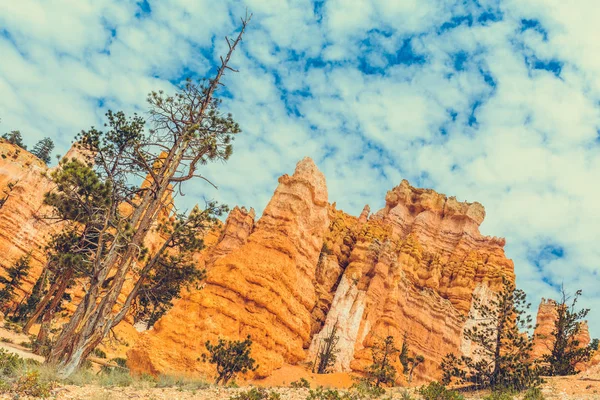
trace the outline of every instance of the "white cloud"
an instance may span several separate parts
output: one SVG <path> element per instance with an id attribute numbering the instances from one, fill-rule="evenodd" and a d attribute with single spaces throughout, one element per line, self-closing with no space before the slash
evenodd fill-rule
<path id="1" fill-rule="evenodd" d="M 600 126 L 600 77 L 599 8 L 590 0 L 570 4 L 558 0 L 418 1 L 363 0 L 358 2 L 293 0 L 199 1 L 186 0 L 149 1 L 151 12 L 144 12 L 135 1 L 0 1 L 0 113 L 2 130 L 21 129 L 30 145 L 46 135 L 56 139 L 59 152 L 64 153 L 74 133 L 91 125 L 100 125 L 106 107 L 143 112 L 146 93 L 154 89 L 173 90 L 172 83 L 188 73 L 204 76 L 227 46 L 222 37 L 233 32 L 246 7 L 255 14 L 244 41 L 232 62 L 241 72 L 225 76 L 230 97 L 223 104 L 239 121 L 244 131 L 235 141 L 234 157 L 225 165 L 211 165 L 205 173 L 221 187 L 218 192 L 201 183 L 189 185 L 185 204 L 203 196 L 263 210 L 282 173 L 290 173 L 299 158 L 313 156 L 327 177 L 330 197 L 341 208 L 357 215 L 368 202 L 374 210 L 383 205 L 385 192 L 404 178 L 486 206 L 487 216 L 482 229 L 486 234 L 507 237 L 507 253 L 515 262 L 519 284 L 530 293 L 533 301 L 556 294 L 554 286 L 564 281 L 570 289 L 584 288 L 584 306 L 600 305 L 600 294 L 595 286 L 600 252 L 596 243 L 600 218 L 598 211 L 600 164 L 598 133 Z M 564 252 L 562 259 L 539 261 L 540 255 L 548 245 Z M 591 311 L 593 334 L 600 335 L 600 316 Z"/>

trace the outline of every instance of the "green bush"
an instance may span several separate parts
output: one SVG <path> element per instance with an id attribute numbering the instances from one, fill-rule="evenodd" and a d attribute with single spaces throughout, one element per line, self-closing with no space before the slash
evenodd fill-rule
<path id="1" fill-rule="evenodd" d="M 251 371 L 255 371 L 258 367 L 255 363 L 254 359 L 250 357 L 252 341 L 249 335 L 244 341 L 227 341 L 223 339 L 219 339 L 217 344 L 212 344 L 209 340 L 204 344 L 210 355 L 203 354 L 202 358 L 204 362 L 208 362 L 216 365 L 217 379 L 216 377 L 215 384 L 221 383 L 225 385 L 239 373 L 245 373 Z"/>
<path id="2" fill-rule="evenodd" d="M 12 386 L 11 391 L 12 392 L 18 395 L 25 395 L 40 398 L 49 397 L 54 386 L 54 383 L 41 380 L 39 372 L 34 370 L 26 373 L 17 379 Z"/>
<path id="3" fill-rule="evenodd" d="M 532 387 L 527 390 L 524 395 L 523 400 L 545 400 L 545 398 L 540 388 L 536 387 Z"/>
<path id="4" fill-rule="evenodd" d="M 424 400 L 464 400 L 464 397 L 455 391 L 449 390 L 443 385 L 438 382 L 431 382 L 429 385 L 421 387 L 419 390 L 419 394 L 423 397 Z"/>
<path id="5" fill-rule="evenodd" d="M 276 392 L 272 391 L 268 391 L 263 388 L 251 388 L 250 390 L 244 391 L 230 397 L 230 400 L 280 400 L 280 394 Z"/>
<path id="6" fill-rule="evenodd" d="M 484 400 L 514 400 L 514 398 L 513 394 L 507 391 L 494 391 L 487 396 L 482 399 Z"/>
<path id="7" fill-rule="evenodd" d="M 324 389 L 322 386 L 317 388 L 309 391 L 309 395 L 307 396 L 306 400 L 343 400 L 344 396 L 340 394 L 337 390 L 333 389 Z"/>
<path id="8" fill-rule="evenodd" d="M 4 349 L 0 348 L 0 376 L 9 377 L 13 376 L 20 370 L 25 366 L 25 362 L 22 358 L 15 354 L 9 352 Z"/>
<path id="9" fill-rule="evenodd" d="M 406 389 L 400 394 L 400 400 L 414 400 L 414 399 Z"/>
<path id="10" fill-rule="evenodd" d="M 382 387 L 376 385 L 370 381 L 363 379 L 356 383 L 351 386 L 351 389 L 355 391 L 349 395 L 360 398 L 374 398 L 379 397 L 385 393 L 385 389 Z"/>
<path id="11" fill-rule="evenodd" d="M 293 388 L 305 388 L 310 389 L 310 383 L 304 378 L 302 378 L 297 381 L 295 381 L 291 382 L 290 386 Z"/>

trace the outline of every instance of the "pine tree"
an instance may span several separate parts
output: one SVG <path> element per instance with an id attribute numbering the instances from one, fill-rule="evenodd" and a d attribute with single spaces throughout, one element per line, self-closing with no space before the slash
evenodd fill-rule
<path id="1" fill-rule="evenodd" d="M 94 243 L 98 250 L 90 254 L 88 265 L 90 273 L 84 297 L 56 339 L 45 362 L 56 366 L 60 376 L 68 376 L 84 363 L 86 358 L 101 342 L 130 312 L 144 285 L 168 254 L 170 248 L 189 238 L 185 230 L 191 225 L 197 226 L 194 232 L 198 239 L 214 225 L 225 208 L 219 207 L 200 213 L 197 218 L 191 213 L 167 235 L 153 254 L 147 254 L 144 244 L 149 233 L 162 218 L 171 218 L 175 212 L 171 194 L 181 192 L 183 183 L 195 178 L 211 183 L 199 170 L 206 163 L 225 161 L 231 156 L 233 136 L 241 131 L 231 115 L 222 112 L 216 93 L 225 72 L 232 69 L 228 64 L 236 47 L 241 41 L 249 18 L 245 18 L 236 40 L 226 39 L 229 48 L 213 78 L 196 82 L 188 81 L 180 87 L 174 96 L 167 96 L 161 91 L 149 94 L 149 117 L 153 129 L 145 129 L 146 120 L 136 115 L 128 119 L 123 112 L 107 112 L 107 122 L 102 131 L 95 128 L 82 132 L 76 139 L 78 146 L 88 153 L 94 170 L 109 189 L 106 208 L 81 208 L 87 194 L 72 186 L 57 190 L 56 214 L 58 219 L 74 222 L 70 217 L 86 220 L 91 230 L 83 236 L 85 243 Z"/>
<path id="2" fill-rule="evenodd" d="M 316 371 L 314 367 L 312 371 L 321 374 L 325 374 L 331 372 L 331 369 L 334 365 L 337 359 L 337 354 L 340 350 L 336 347 L 339 341 L 339 336 L 337 336 L 338 324 L 336 322 L 329 332 L 327 336 L 323 339 L 321 344 L 320 344 L 317 356 L 317 362 L 315 363 Z"/>
<path id="3" fill-rule="evenodd" d="M 503 277 L 503 286 L 501 292 L 491 301 L 484 303 L 479 298 L 474 297 L 473 312 L 470 317 L 479 323 L 465 331 L 465 337 L 471 341 L 475 347 L 474 357 L 463 356 L 459 358 L 452 354 L 447 355 L 443 361 L 442 366 L 444 373 L 444 383 L 450 383 L 453 377 L 464 383 L 469 382 L 478 387 L 497 389 L 502 388 L 509 388 L 515 390 L 522 390 L 539 383 L 539 371 L 531 361 L 530 353 L 533 345 L 533 339 L 527 335 L 526 330 L 532 329 L 531 317 L 525 314 L 530 305 L 526 301 L 526 296 L 523 291 L 516 289 L 514 283 Z"/>
<path id="4" fill-rule="evenodd" d="M 373 362 L 367 369 L 366 374 L 366 380 L 371 385 L 378 388 L 382 385 L 393 385 L 396 379 L 396 370 L 392 363 L 396 356 L 400 351 L 395 344 L 394 337 L 390 335 L 386 337 L 384 341 L 378 340 L 371 349 Z"/>
<path id="5" fill-rule="evenodd" d="M 6 133 L 1 137 L 7 140 L 10 144 L 16 145 L 24 149 L 26 151 L 27 147 L 23 142 L 22 136 L 19 130 L 15 130 L 8 133 Z"/>
<path id="6" fill-rule="evenodd" d="M 404 334 L 402 346 L 400 352 L 399 359 L 401 363 L 403 368 L 403 372 L 409 384 L 412 382 L 413 374 L 415 369 L 424 362 L 424 357 L 421 355 L 410 355 L 410 348 L 407 339 L 408 336 L 406 332 Z"/>
<path id="7" fill-rule="evenodd" d="M 576 309 L 577 302 L 582 293 L 581 290 L 576 291 L 574 295 L 568 295 L 562 286 L 561 291 L 561 301 L 556 305 L 557 317 L 555 321 L 554 329 L 551 335 L 552 343 L 550 354 L 544 355 L 542 359 L 544 363 L 544 374 L 551 376 L 557 375 L 561 376 L 575 374 L 577 364 L 589 361 L 593 350 L 592 345 L 598 346 L 593 343 L 589 346 L 583 346 L 577 338 L 582 328 L 583 321 L 589 313 L 590 309 Z"/>
<path id="8" fill-rule="evenodd" d="M 5 286 L 0 291 L 0 307 L 6 316 L 8 310 L 8 306 L 13 299 L 15 294 L 15 290 L 19 288 L 22 283 L 22 280 L 28 276 L 30 265 L 30 253 L 19 258 L 15 263 L 15 264 L 7 269 L 7 277 L 0 276 L 0 283 Z"/>
<path id="9" fill-rule="evenodd" d="M 51 155 L 53 150 L 55 146 L 53 141 L 49 138 L 45 138 L 36 143 L 31 153 L 47 164 L 51 161 Z"/>

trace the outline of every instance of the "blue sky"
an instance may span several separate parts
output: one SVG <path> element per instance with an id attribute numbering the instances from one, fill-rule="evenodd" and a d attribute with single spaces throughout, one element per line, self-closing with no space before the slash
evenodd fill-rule
<path id="1" fill-rule="evenodd" d="M 223 37 L 236 29 L 247 8 L 254 16 L 242 46 L 232 63 L 241 73 L 227 75 L 224 107 L 233 113 L 244 131 L 236 140 L 234 154 L 229 163 L 209 166 L 205 173 L 220 186 L 217 192 L 199 181 L 188 185 L 186 202 L 206 196 L 231 205 L 247 205 L 262 211 L 277 184 L 277 176 L 293 171 L 296 161 L 310 155 L 327 177 L 330 200 L 356 216 L 367 203 L 373 210 L 383 207 L 385 192 L 405 178 L 417 186 L 430 187 L 463 200 L 482 202 L 488 213 L 481 232 L 507 238 L 506 253 L 515 261 L 518 284 L 525 289 L 536 308 L 541 297 L 554 297 L 561 282 L 570 290 L 584 290 L 583 305 L 591 307 L 590 322 L 593 335 L 600 336 L 600 293 L 598 289 L 600 214 L 600 138 L 600 10 L 595 1 L 527 0 L 481 1 L 408 0 L 298 1 L 272 0 L 222 1 L 195 0 L 127 1 L 117 0 L 7 0 L 0 3 L 0 132 L 20 129 L 30 145 L 44 136 L 52 137 L 63 155 L 77 131 L 100 123 L 107 108 L 144 112 L 146 93 L 159 89 L 170 91 L 183 78 L 205 76 L 226 47 Z"/>

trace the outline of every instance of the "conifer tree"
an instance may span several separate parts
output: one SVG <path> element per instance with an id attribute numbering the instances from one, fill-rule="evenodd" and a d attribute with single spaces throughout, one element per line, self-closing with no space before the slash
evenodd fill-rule
<path id="1" fill-rule="evenodd" d="M 479 323 L 465 331 L 465 337 L 473 342 L 475 349 L 473 357 L 463 356 L 459 358 L 452 354 L 447 355 L 443 361 L 442 366 L 444 373 L 444 383 L 450 383 L 453 377 L 464 383 L 471 383 L 478 387 L 497 389 L 502 388 L 507 388 L 515 390 L 522 390 L 539 383 L 538 370 L 531 360 L 530 354 L 533 344 L 532 338 L 527 335 L 526 331 L 532 329 L 531 317 L 525 313 L 530 306 L 526 301 L 526 294 L 521 290 L 516 289 L 514 283 L 503 277 L 503 284 L 502 289 L 494 299 L 485 303 L 475 296 L 473 300 L 473 312 L 470 317 Z"/>
<path id="2" fill-rule="evenodd" d="M 543 368 L 544 374 L 551 376 L 557 375 L 561 376 L 575 374 L 577 364 L 589 361 L 593 350 L 592 345 L 598 345 L 593 343 L 586 347 L 578 340 L 578 336 L 581 332 L 583 321 L 587 316 L 590 310 L 588 309 L 577 309 L 577 302 L 582 293 L 581 290 L 576 291 L 574 295 L 569 295 L 562 286 L 561 289 L 561 300 L 556 306 L 557 316 L 551 336 L 551 340 L 550 353 L 543 356 L 542 360 L 545 364 Z"/>
<path id="3" fill-rule="evenodd" d="M 400 350 L 399 358 L 403 368 L 403 372 L 409 384 L 412 382 L 413 374 L 415 369 L 424 362 L 424 357 L 421 355 L 411 355 L 410 348 L 407 339 L 408 336 L 406 332 L 404 334 L 402 346 Z"/>
<path id="4" fill-rule="evenodd" d="M 366 379 L 369 384 L 378 388 L 382 385 L 393 385 L 396 379 L 396 370 L 392 363 L 395 358 L 401 351 L 396 347 L 394 337 L 390 335 L 383 340 L 377 341 L 371 350 L 373 362 L 367 369 L 366 374 Z"/>
<path id="5" fill-rule="evenodd" d="M 337 334 L 338 326 L 337 321 L 320 344 L 317 354 L 317 361 L 315 364 L 315 368 L 313 368 L 313 372 L 320 374 L 325 374 L 331 372 L 331 369 L 334 365 L 337 359 L 337 354 L 340 350 L 336 347 L 339 341 L 339 337 Z"/>
<path id="6" fill-rule="evenodd" d="M 31 153 L 37 157 L 41 160 L 46 164 L 50 163 L 51 159 L 51 155 L 53 150 L 55 146 L 53 141 L 49 138 L 45 138 L 36 143 Z"/>
<path id="7" fill-rule="evenodd" d="M 22 136 L 20 131 L 19 130 L 15 130 L 8 133 L 6 133 L 1 137 L 7 140 L 10 144 L 16 145 L 24 149 L 26 151 L 27 147 L 23 142 Z"/>
<path id="8" fill-rule="evenodd" d="M 57 210 L 87 221 L 92 230 L 82 236 L 85 243 L 95 243 L 96 251 L 91 252 L 87 267 L 90 271 L 84 297 L 56 339 L 46 360 L 57 367 L 59 375 L 68 376 L 84 363 L 87 356 L 130 311 L 143 286 L 168 254 L 170 246 L 189 239 L 185 229 L 195 225 L 195 235 L 200 237 L 213 226 L 223 208 L 188 214 L 183 222 L 170 231 L 152 255 L 144 247 L 146 237 L 160 219 L 172 217 L 173 203 L 170 196 L 181 191 L 183 182 L 196 178 L 211 183 L 198 169 L 207 163 L 227 160 L 231 156 L 233 136 L 241 131 L 231 115 L 220 112 L 220 100 L 214 97 L 225 71 L 232 70 L 228 64 L 234 51 L 241 40 L 249 18 L 242 21 L 242 28 L 235 40 L 227 39 L 229 50 L 213 78 L 196 83 L 189 81 L 182 85 L 174 96 L 167 96 L 161 91 L 149 95 L 151 129 L 145 130 L 145 121 L 139 116 L 128 118 L 121 112 L 107 112 L 107 122 L 104 130 L 92 129 L 83 132 L 75 139 L 90 157 L 90 165 L 109 189 L 106 207 L 87 209 L 80 207 L 86 194 L 75 187 L 59 188 L 54 192 L 64 200 L 57 203 Z M 133 286 L 124 292 L 124 284 L 133 278 Z"/>
<path id="9" fill-rule="evenodd" d="M 30 253 L 19 258 L 15 263 L 15 264 L 7 269 L 7 277 L 0 276 L 0 284 L 4 285 L 2 289 L 0 289 L 0 307 L 6 316 L 8 310 L 9 303 L 14 299 L 15 290 L 19 288 L 22 283 L 22 280 L 27 277 L 30 269 Z"/>

